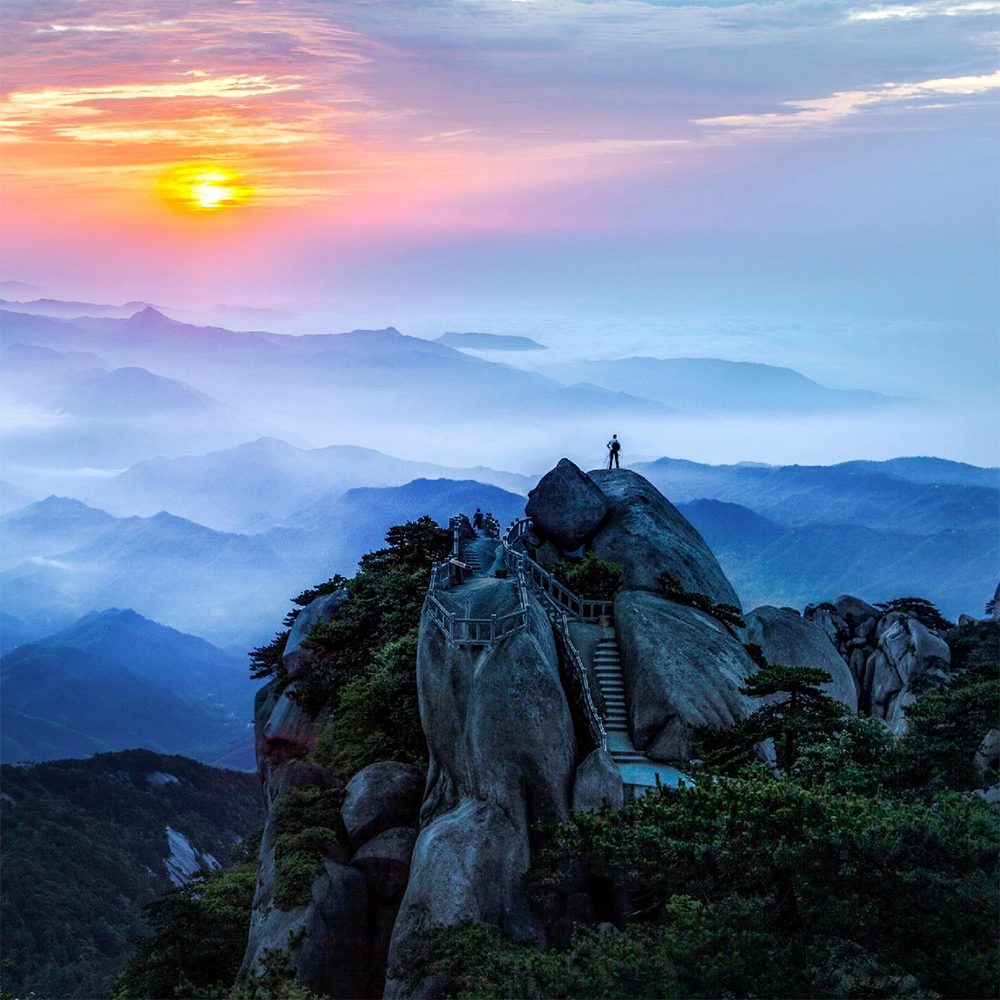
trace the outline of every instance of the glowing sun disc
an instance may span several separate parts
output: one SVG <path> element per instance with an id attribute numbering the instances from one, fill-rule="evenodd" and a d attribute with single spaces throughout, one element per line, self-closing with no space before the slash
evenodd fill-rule
<path id="1" fill-rule="evenodd" d="M 172 206 L 183 211 L 198 213 L 213 213 L 242 205 L 249 201 L 254 189 L 245 183 L 242 174 L 228 167 L 214 162 L 190 162 L 176 165 L 162 175 L 157 186 L 157 193 L 160 198 Z"/>

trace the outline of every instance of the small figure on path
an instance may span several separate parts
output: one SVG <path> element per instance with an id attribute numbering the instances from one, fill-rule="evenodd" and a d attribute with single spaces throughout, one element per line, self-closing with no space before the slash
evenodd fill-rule
<path id="1" fill-rule="evenodd" d="M 478 533 L 484 528 L 484 517 L 481 508 L 477 508 L 473 518 L 473 527 Z"/>
<path id="2" fill-rule="evenodd" d="M 612 439 L 608 442 L 607 447 L 609 452 L 608 469 L 615 468 L 620 468 L 619 454 L 621 450 L 621 445 L 617 438 L 617 434 L 613 434 Z"/>

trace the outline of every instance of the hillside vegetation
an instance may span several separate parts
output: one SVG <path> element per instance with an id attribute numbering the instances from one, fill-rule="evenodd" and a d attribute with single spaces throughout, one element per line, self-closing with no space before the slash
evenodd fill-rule
<path id="1" fill-rule="evenodd" d="M 88 760 L 66 760 L 2 769 L 3 837 L 0 852 L 3 867 L 2 936 L 0 940 L 4 987 L 16 996 L 87 998 L 100 997 L 130 954 L 144 925 L 141 908 L 201 864 L 229 865 L 235 845 L 258 829 L 263 818 L 257 775 L 214 769 L 183 757 L 132 750 L 97 755 Z M 173 881 L 165 859 L 173 859 Z"/>

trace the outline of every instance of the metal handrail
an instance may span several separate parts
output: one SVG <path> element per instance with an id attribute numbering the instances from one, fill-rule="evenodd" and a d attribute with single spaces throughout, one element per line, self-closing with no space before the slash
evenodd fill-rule
<path id="1" fill-rule="evenodd" d="M 590 606 L 599 606 L 613 609 L 613 602 L 584 601 L 558 581 L 525 553 L 512 549 L 513 543 L 528 533 L 530 522 L 527 518 L 512 522 L 503 539 L 507 567 L 516 570 L 521 587 L 531 581 L 537 588 L 537 592 L 548 606 L 549 616 L 566 651 L 568 659 L 582 692 L 585 712 L 592 737 L 600 748 L 607 750 L 607 734 L 591 692 L 588 673 L 582 657 L 572 639 L 567 611 L 555 599 L 552 593 L 542 585 L 543 581 L 556 585 L 552 589 L 558 593 L 563 592 L 575 601 L 579 620 L 587 621 L 581 616 L 584 608 Z M 525 573 L 526 563 L 530 573 Z"/>
<path id="2" fill-rule="evenodd" d="M 567 612 L 580 621 L 594 623 L 604 617 L 613 617 L 613 601 L 585 598 L 579 596 L 558 580 L 542 566 L 525 553 L 512 549 L 514 543 L 528 533 L 530 520 L 525 518 L 513 521 L 504 537 L 505 558 L 508 569 L 524 573 L 529 580 L 558 610 Z"/>
<path id="3" fill-rule="evenodd" d="M 441 631 L 448 642 L 454 645 L 488 647 L 527 628 L 528 616 L 527 588 L 522 577 L 518 577 L 517 593 L 519 606 L 516 610 L 501 616 L 495 614 L 488 618 L 460 617 L 449 611 L 435 595 L 435 591 L 451 589 L 452 561 L 460 556 L 463 530 L 467 525 L 471 531 L 471 525 L 466 515 L 455 515 L 448 521 L 453 535 L 452 554 L 443 560 L 433 563 L 431 567 L 431 579 L 426 602 L 430 619 Z"/>
<path id="4" fill-rule="evenodd" d="M 588 674 L 582 657 L 572 639 L 567 616 L 563 614 L 558 624 L 558 631 L 581 687 L 592 738 L 601 749 L 607 750 L 607 735 L 602 718 L 593 699 L 590 688 Z"/>
<path id="5" fill-rule="evenodd" d="M 426 600 L 427 614 L 449 643 L 460 646 L 490 646 L 527 628 L 529 609 L 527 595 L 530 588 L 540 597 L 566 654 L 566 658 L 581 692 L 587 722 L 596 745 L 607 750 L 607 734 L 592 695 L 586 666 L 571 636 L 569 617 L 586 622 L 612 614 L 613 602 L 582 599 L 526 554 L 513 549 L 512 544 L 529 532 L 530 520 L 524 519 L 513 522 L 502 539 L 506 569 L 516 577 L 519 608 L 503 616 L 492 615 L 489 619 L 460 617 L 446 608 L 434 591 L 450 589 L 452 559 L 459 557 L 464 515 L 457 515 L 448 522 L 453 532 L 453 554 L 447 558 L 432 565 L 430 586 Z"/>

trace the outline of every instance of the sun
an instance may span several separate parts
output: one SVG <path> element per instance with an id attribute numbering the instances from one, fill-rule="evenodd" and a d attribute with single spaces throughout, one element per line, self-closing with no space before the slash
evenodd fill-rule
<path id="1" fill-rule="evenodd" d="M 157 193 L 160 198 L 172 206 L 183 211 L 201 214 L 215 213 L 245 204 L 249 201 L 253 193 L 253 188 L 244 182 L 243 175 L 229 167 L 213 162 L 189 162 L 176 165 L 162 175 L 157 186 Z"/>

